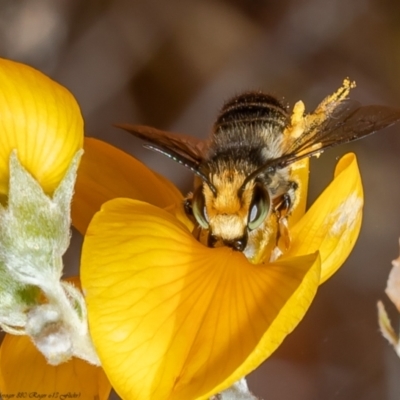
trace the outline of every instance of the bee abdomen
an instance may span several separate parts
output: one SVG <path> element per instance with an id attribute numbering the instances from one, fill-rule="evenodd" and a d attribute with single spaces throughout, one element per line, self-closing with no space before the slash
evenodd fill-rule
<path id="1" fill-rule="evenodd" d="M 288 115 L 284 107 L 275 97 L 259 92 L 248 92 L 233 98 L 224 105 L 214 126 L 214 134 L 217 134 L 221 131 L 225 131 L 231 128 L 236 128 L 240 125 L 245 127 L 248 126 L 268 126 L 283 130 L 286 126 L 288 122 Z"/>

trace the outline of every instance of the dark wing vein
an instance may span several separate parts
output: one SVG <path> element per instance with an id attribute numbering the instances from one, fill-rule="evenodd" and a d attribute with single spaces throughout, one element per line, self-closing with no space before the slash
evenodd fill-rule
<path id="1" fill-rule="evenodd" d="M 123 129 L 135 136 L 151 144 L 148 148 L 158 151 L 163 154 L 169 156 L 175 160 L 184 164 L 184 160 L 189 162 L 187 166 L 199 165 L 203 160 L 206 147 L 206 142 L 200 140 L 186 135 L 162 131 L 151 127 L 146 126 L 123 124 L 117 124 L 116 127 Z"/>
<path id="2" fill-rule="evenodd" d="M 391 125 L 400 120 L 400 109 L 383 106 L 374 105 L 366 106 L 360 106 L 355 102 L 346 102 L 343 107 L 336 111 L 324 122 L 319 127 L 315 127 L 311 133 L 305 132 L 301 137 L 296 140 L 279 160 L 274 160 L 276 165 L 283 161 L 286 166 L 289 162 L 294 162 L 298 158 L 304 158 L 320 152 L 328 148 L 360 139 Z"/>
<path id="3" fill-rule="evenodd" d="M 260 174 L 274 171 L 275 169 L 284 168 L 295 162 L 319 153 L 331 147 L 350 142 L 360 139 L 391 125 L 400 120 L 400 109 L 377 105 L 361 106 L 356 102 L 348 100 L 338 107 L 332 115 L 320 125 L 312 127 L 293 142 L 289 148 L 282 156 L 271 160 L 248 176 L 243 185 L 255 178 Z"/>

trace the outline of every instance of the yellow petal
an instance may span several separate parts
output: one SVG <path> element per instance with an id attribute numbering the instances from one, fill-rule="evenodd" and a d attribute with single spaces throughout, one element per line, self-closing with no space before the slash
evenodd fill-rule
<path id="1" fill-rule="evenodd" d="M 289 218 L 289 226 L 292 226 L 299 221 L 304 214 L 306 209 L 309 175 L 309 160 L 310 159 L 306 158 L 302 160 L 293 164 L 291 168 L 292 171 L 291 178 L 297 182 L 298 182 L 299 186 L 296 192 L 297 197 L 298 201 L 294 206 L 292 213 Z"/>
<path id="2" fill-rule="evenodd" d="M 2 398 L 11 398 L 12 394 L 16 398 L 64 398 L 69 398 L 92 399 L 108 399 L 111 387 L 106 376 L 101 368 L 93 366 L 82 360 L 75 358 L 68 362 L 57 366 L 48 365 L 43 355 L 35 348 L 28 336 L 17 336 L 6 334 L 0 349 L 0 389 Z"/>
<path id="3" fill-rule="evenodd" d="M 46 193 L 51 194 L 64 176 L 72 158 L 83 145 L 83 121 L 78 105 L 70 92 L 38 71 L 28 66 L 8 60 L 0 59 L 0 151 L 0 194 L 7 195 L 8 191 L 9 163 L 9 157 L 12 150 L 17 149 L 19 161 L 38 181 Z"/>
<path id="4" fill-rule="evenodd" d="M 73 224 L 80 232 L 84 233 L 92 217 L 100 208 L 103 203 L 116 197 L 124 197 L 142 200 L 161 207 L 165 207 L 182 202 L 183 198 L 181 194 L 173 184 L 148 168 L 131 156 L 116 148 L 104 142 L 91 138 L 85 138 L 84 148 L 85 152 L 79 168 L 72 208 L 72 218 Z"/>
<path id="5" fill-rule="evenodd" d="M 105 204 L 91 222 L 84 241 L 81 270 L 82 283 L 86 293 L 91 334 L 103 366 L 113 386 L 120 396 L 127 399 L 187 400 L 208 398 L 212 394 L 229 386 L 263 362 L 297 324 L 307 310 L 319 283 L 319 261 L 318 254 L 266 265 L 251 265 L 242 254 L 225 247 L 212 249 L 203 246 L 192 237 L 185 226 L 167 212 L 146 203 L 124 199 L 115 199 Z"/>
<path id="6" fill-rule="evenodd" d="M 321 261 L 321 283 L 328 279 L 345 261 L 354 246 L 360 230 L 362 217 L 363 197 L 362 184 L 355 155 L 350 153 L 341 158 L 336 167 L 334 179 L 299 222 L 291 229 L 292 239 L 292 244 L 287 256 L 295 256 L 312 253 L 316 251 L 320 251 Z"/>

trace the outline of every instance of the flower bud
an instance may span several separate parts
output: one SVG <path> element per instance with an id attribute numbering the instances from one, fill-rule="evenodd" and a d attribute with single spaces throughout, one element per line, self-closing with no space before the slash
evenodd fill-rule
<path id="1" fill-rule="evenodd" d="M 52 194 L 64 176 L 73 157 L 83 144 L 83 122 L 79 107 L 75 100 L 69 91 L 40 72 L 28 66 L 0 58 L 0 195 L 8 195 L 9 186 L 9 158 L 12 150 L 16 149 L 19 160 L 26 170 L 36 179 L 47 194 Z"/>

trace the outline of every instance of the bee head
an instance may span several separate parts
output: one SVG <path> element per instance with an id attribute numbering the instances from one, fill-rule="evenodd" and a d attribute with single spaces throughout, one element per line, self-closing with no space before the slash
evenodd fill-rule
<path id="1" fill-rule="evenodd" d="M 271 205 L 271 200 L 268 192 L 262 184 L 254 181 L 250 181 L 243 187 L 245 177 L 239 173 L 226 171 L 226 172 L 214 176 L 212 180 L 212 187 L 205 182 L 194 191 L 192 202 L 192 211 L 196 220 L 201 227 L 210 231 L 210 243 L 213 247 L 220 241 L 225 245 L 239 251 L 244 251 L 247 245 L 248 235 L 262 226 L 269 213 Z"/>

